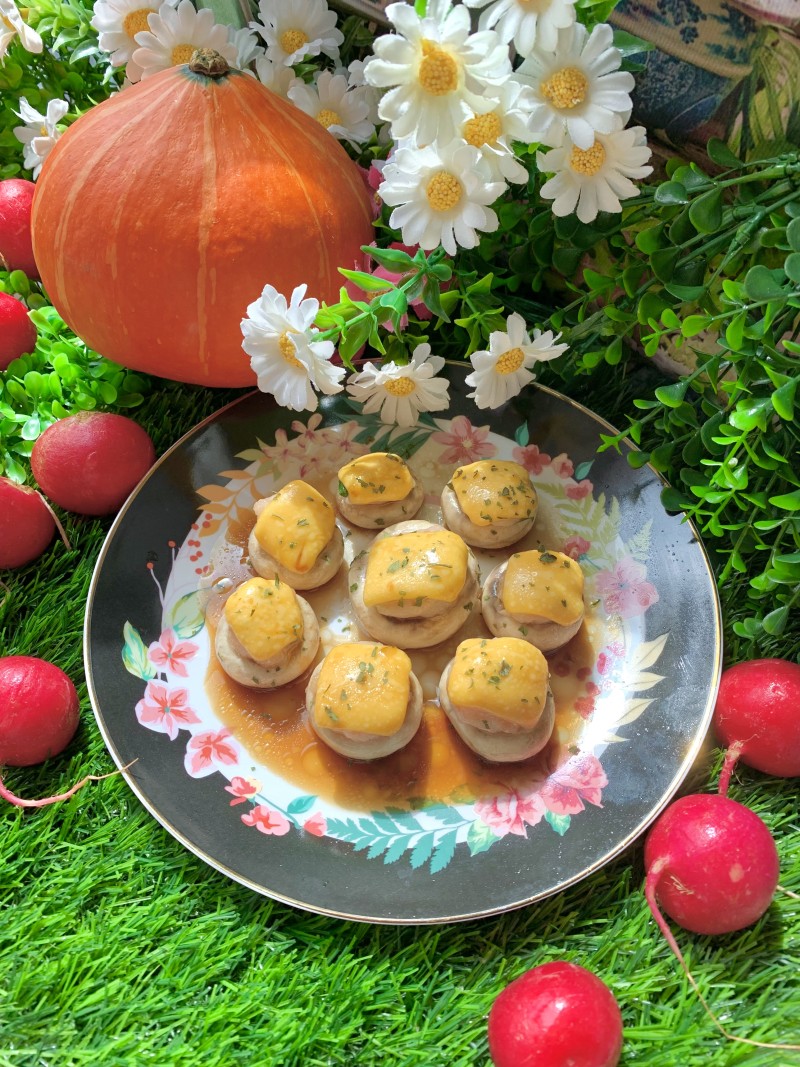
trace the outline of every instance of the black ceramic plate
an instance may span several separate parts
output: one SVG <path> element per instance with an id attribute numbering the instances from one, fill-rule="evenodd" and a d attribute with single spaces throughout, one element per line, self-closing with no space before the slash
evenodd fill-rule
<path id="1" fill-rule="evenodd" d="M 706 557 L 691 525 L 663 511 L 660 478 L 648 467 L 635 471 L 615 451 L 595 454 L 606 423 L 552 391 L 537 387 L 488 417 L 467 400 L 463 367 L 450 366 L 452 404 L 447 419 L 425 417 L 413 431 L 383 426 L 340 396 L 325 401 L 320 413 L 298 419 L 261 394 L 247 396 L 198 426 L 164 456 L 127 502 L 108 535 L 93 578 L 86 618 L 86 669 L 96 720 L 118 766 L 137 761 L 124 775 L 144 805 L 172 835 L 217 870 L 267 896 L 316 912 L 379 923 L 434 923 L 494 914 L 538 900 L 590 874 L 624 849 L 662 810 L 690 768 L 710 721 L 721 661 L 719 604 Z M 253 521 L 252 503 L 292 478 L 304 478 L 335 499 L 339 466 L 368 449 L 403 451 L 428 491 L 420 517 L 439 520 L 438 495 L 456 466 L 483 457 L 513 458 L 528 468 L 538 488 L 540 507 L 534 531 L 514 549 L 544 545 L 579 559 L 587 579 L 587 616 L 580 633 L 549 661 L 558 714 L 554 736 L 544 754 L 520 765 L 487 765 L 470 756 L 432 702 L 418 738 L 400 754 L 372 764 L 350 764 L 314 739 L 304 720 L 301 686 L 268 697 L 227 682 L 213 659 L 209 630 L 228 589 L 250 575 L 243 546 Z M 350 611 L 345 567 L 336 580 L 308 597 L 320 618 L 324 648 L 359 635 Z M 435 698 L 438 676 L 461 638 L 489 633 L 477 616 L 449 643 L 411 656 L 428 698 Z M 348 560 L 369 542 L 369 536 L 342 522 Z M 483 574 L 511 551 L 478 554 Z"/>

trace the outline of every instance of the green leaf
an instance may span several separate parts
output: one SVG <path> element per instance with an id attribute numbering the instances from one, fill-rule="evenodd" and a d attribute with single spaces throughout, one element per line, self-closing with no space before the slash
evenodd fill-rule
<path id="1" fill-rule="evenodd" d="M 149 661 L 146 648 L 138 632 L 130 623 L 126 620 L 123 630 L 125 640 L 122 652 L 122 659 L 126 670 L 134 676 L 143 680 L 152 680 L 156 675 L 156 669 Z"/>
<path id="2" fill-rule="evenodd" d="M 762 623 L 763 629 L 771 635 L 778 636 L 784 632 L 789 615 L 789 606 L 785 605 L 772 611 L 762 619 Z"/>
<path id="3" fill-rule="evenodd" d="M 747 317 L 747 313 L 743 311 L 735 316 L 730 322 L 726 328 L 725 335 L 725 341 L 732 352 L 738 353 L 741 348 L 744 337 L 744 333 Z"/>
<path id="4" fill-rule="evenodd" d="M 784 270 L 787 276 L 795 285 L 800 286 L 800 252 L 792 252 L 786 259 L 784 265 Z"/>
<path id="5" fill-rule="evenodd" d="M 467 844 L 469 848 L 471 857 L 486 851 L 500 839 L 486 824 L 479 820 L 477 820 L 470 825 L 467 835 Z"/>
<path id="6" fill-rule="evenodd" d="M 701 233 L 715 233 L 720 227 L 722 223 L 722 190 L 718 188 L 708 191 L 693 201 L 689 208 L 689 218 L 696 230 Z"/>
<path id="7" fill-rule="evenodd" d="M 710 159 L 718 165 L 728 169 L 739 168 L 742 166 L 742 162 L 724 142 L 717 138 L 712 138 L 708 141 L 707 148 L 707 153 Z"/>
<path id="8" fill-rule="evenodd" d="M 338 352 L 343 361 L 349 365 L 353 358 L 366 343 L 374 326 L 374 318 L 370 316 L 359 320 L 347 327 L 338 345 Z"/>
<path id="9" fill-rule="evenodd" d="M 703 332 L 708 326 L 711 321 L 709 315 L 699 314 L 694 314 L 686 317 L 681 327 L 681 333 L 686 338 L 695 336 Z"/>
<path id="10" fill-rule="evenodd" d="M 671 278 L 680 254 L 678 249 L 672 248 L 666 248 L 654 252 L 651 257 L 651 263 L 654 274 L 662 281 L 668 282 Z"/>
<path id="11" fill-rule="evenodd" d="M 800 488 L 790 493 L 770 497 L 769 502 L 772 505 L 786 511 L 800 511 Z"/>
<path id="12" fill-rule="evenodd" d="M 303 814 L 312 808 L 317 799 L 316 795 L 305 795 L 294 799 L 288 803 L 286 810 L 288 814 L 295 815 Z"/>
<path id="13" fill-rule="evenodd" d="M 796 252 L 800 252 L 800 218 L 794 218 L 788 225 L 786 229 L 786 238 L 792 250 Z"/>
<path id="14" fill-rule="evenodd" d="M 457 843 L 457 835 L 458 831 L 454 829 L 447 832 L 441 836 L 437 842 L 431 858 L 429 869 L 431 874 L 435 874 L 444 869 L 450 863 L 454 856 Z"/>
<path id="15" fill-rule="evenodd" d="M 764 265 L 758 264 L 750 269 L 745 276 L 744 283 L 745 290 L 749 298 L 754 301 L 769 300 L 784 297 L 786 293 L 775 273 Z"/>
<path id="16" fill-rule="evenodd" d="M 520 425 L 515 432 L 514 436 L 516 443 L 522 447 L 528 446 L 529 441 L 529 428 L 527 422 Z"/>
<path id="17" fill-rule="evenodd" d="M 177 637 L 182 640 L 188 640 L 201 631 L 205 623 L 205 616 L 200 603 L 200 595 L 196 590 L 180 597 L 172 607 L 167 618 L 168 625 L 173 629 Z"/>
<path id="18" fill-rule="evenodd" d="M 593 466 L 594 460 L 590 460 L 578 464 L 574 471 L 574 477 L 577 482 L 587 478 Z"/>
<path id="19" fill-rule="evenodd" d="M 682 380 L 671 385 L 658 387 L 655 391 L 655 396 L 665 407 L 674 408 L 678 408 L 683 401 L 689 385 L 688 380 Z"/>
<path id="20" fill-rule="evenodd" d="M 343 268 L 338 268 L 341 274 L 356 285 L 362 290 L 366 292 L 385 292 L 388 288 L 391 292 L 394 288 L 392 283 L 382 278 L 377 278 L 370 274 L 360 271 L 350 270 Z"/>
<path id="21" fill-rule="evenodd" d="M 668 181 L 658 186 L 654 195 L 654 199 L 656 203 L 667 205 L 679 205 L 689 203 L 689 196 L 687 190 L 680 182 L 672 181 Z"/>
<path id="22" fill-rule="evenodd" d="M 371 246 L 362 246 L 361 250 L 367 254 L 373 260 L 381 266 L 398 273 L 402 273 L 415 268 L 414 261 L 410 255 L 401 249 L 385 248 L 379 248 Z"/>
<path id="23" fill-rule="evenodd" d="M 570 815 L 558 815 L 547 809 L 545 813 L 545 819 L 556 833 L 562 836 L 566 833 L 569 828 L 571 821 Z"/>
<path id="24" fill-rule="evenodd" d="M 757 399 L 749 398 L 738 402 L 734 411 L 729 414 L 729 422 L 738 429 L 744 432 L 748 432 L 757 427 L 766 432 L 767 421 L 771 413 L 771 400 L 764 398 Z"/>
<path id="25" fill-rule="evenodd" d="M 664 223 L 660 223 L 641 231 L 635 236 L 635 244 L 639 249 L 647 254 L 651 254 L 661 248 L 662 244 L 661 238 L 664 230 Z"/>
<path id="26" fill-rule="evenodd" d="M 798 378 L 791 379 L 774 391 L 771 397 L 772 404 L 777 414 L 783 419 L 790 422 L 794 417 L 794 400 L 798 382 Z"/>

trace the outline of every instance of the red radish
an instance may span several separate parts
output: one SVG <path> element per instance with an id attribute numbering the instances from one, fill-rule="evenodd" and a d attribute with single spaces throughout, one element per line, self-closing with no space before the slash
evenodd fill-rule
<path id="1" fill-rule="evenodd" d="M 35 444 L 31 456 L 33 474 L 43 491 L 54 503 L 67 510 L 86 515 L 105 515 L 116 511 L 155 461 L 155 450 L 150 438 L 144 429 L 131 419 L 117 414 L 94 412 L 81 412 L 58 421 L 47 428 Z"/>
<path id="2" fill-rule="evenodd" d="M 30 656 L 12 656 L 0 658 L 0 765 L 19 767 L 37 764 L 61 752 L 69 744 L 77 729 L 79 721 L 79 701 L 74 685 L 62 670 L 50 662 Z"/>
<path id="3" fill-rule="evenodd" d="M 488 1026 L 489 1050 L 495 1067 L 617 1067 L 622 1047 L 622 1019 L 616 1000 L 606 985 L 593 973 L 578 965 L 563 960 L 534 967 L 509 984 L 497 997 L 489 1013 Z"/>
<path id="4" fill-rule="evenodd" d="M 39 557 L 51 542 L 56 526 L 50 511 L 41 496 L 33 489 L 13 482 L 0 476 L 0 569 L 20 567 Z"/>
<path id="5" fill-rule="evenodd" d="M 0 180 L 0 267 L 4 263 L 7 270 L 22 269 L 30 278 L 39 279 L 32 248 L 31 227 L 31 208 L 35 187 L 34 183 L 23 179 L 13 179 Z"/>
<path id="6" fill-rule="evenodd" d="M 782 659 L 760 659 L 737 664 L 723 672 L 714 713 L 714 728 L 721 743 L 728 749 L 719 782 L 719 792 L 724 796 L 727 792 L 732 771 L 739 758 L 747 765 L 768 774 L 783 777 L 800 776 L 800 665 Z"/>
<path id="7" fill-rule="evenodd" d="M 0 371 L 5 370 L 12 361 L 22 355 L 33 351 L 37 340 L 37 330 L 30 318 L 26 307 L 22 302 L 9 294 L 0 291 Z"/>
<path id="8" fill-rule="evenodd" d="M 679 925 L 696 933 L 711 935 L 730 933 L 751 925 L 766 912 L 778 887 L 779 861 L 773 838 L 763 821 L 749 808 L 720 794 L 694 794 L 678 799 L 664 811 L 648 834 L 645 845 L 645 895 L 653 917 L 684 970 L 706 1011 L 719 1029 L 729 1039 L 759 1047 L 797 1050 L 798 1045 L 759 1042 L 730 1033 L 715 1016 L 701 992 L 662 913 L 661 908 Z"/>

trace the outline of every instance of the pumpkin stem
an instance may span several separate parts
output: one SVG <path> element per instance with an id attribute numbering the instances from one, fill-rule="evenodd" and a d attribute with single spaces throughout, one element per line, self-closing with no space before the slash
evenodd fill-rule
<path id="1" fill-rule="evenodd" d="M 206 48 L 199 48 L 193 52 L 188 65 L 192 72 L 214 78 L 222 77 L 228 74 L 231 68 L 223 56 L 214 49 Z"/>

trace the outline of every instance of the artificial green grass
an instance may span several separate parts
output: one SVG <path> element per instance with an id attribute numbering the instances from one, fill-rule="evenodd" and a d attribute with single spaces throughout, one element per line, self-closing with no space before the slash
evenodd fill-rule
<path id="1" fill-rule="evenodd" d="M 607 982 L 619 1001 L 626 1029 L 622 1067 L 786 1067 L 800 1064 L 800 1052 L 765 1050 L 726 1041 L 711 1023 L 649 915 L 642 892 L 641 842 L 590 878 L 539 904 L 494 919 L 430 928 L 395 928 L 344 922 L 308 914 L 251 893 L 187 853 L 142 807 L 122 779 L 116 777 L 88 786 L 66 803 L 35 811 L 4 808 L 0 836 L 0 1067 L 239 1067 L 489 1067 L 485 1017 L 499 989 L 533 964 L 564 958 L 591 968 Z M 0 591 L 0 654 L 34 654 L 55 661 L 76 681 L 82 700 L 82 727 L 67 752 L 42 767 L 6 772 L 7 786 L 28 797 L 59 792 L 85 775 L 114 769 L 89 708 L 82 666 L 82 615 L 92 569 L 110 521 L 63 516 L 73 549 L 55 544 L 37 565 L 2 575 L 9 589 Z M 700 987 L 729 1030 L 757 1040 L 800 1043 L 800 900 L 780 892 L 766 916 L 752 929 L 715 939 L 676 932 Z M 800 828 L 796 781 L 772 779 L 740 767 L 730 794 L 762 815 L 776 836 L 784 889 L 800 895 Z M 237 394 L 160 383 L 136 417 L 150 429 L 159 451 Z M 720 759 L 708 745 L 686 788 L 712 789 Z M 620 404 L 619 383 L 609 383 L 589 401 L 609 418 Z"/>

